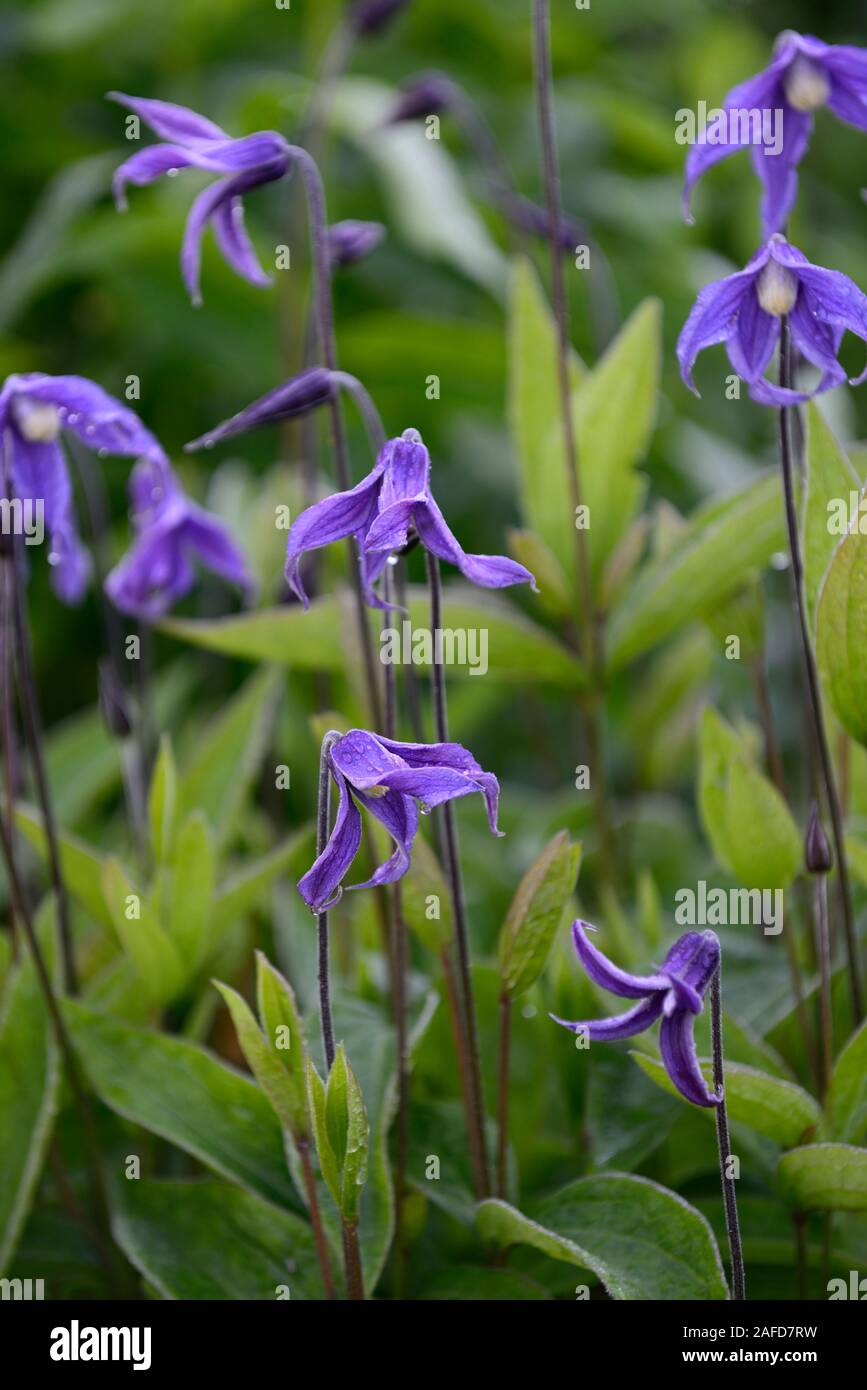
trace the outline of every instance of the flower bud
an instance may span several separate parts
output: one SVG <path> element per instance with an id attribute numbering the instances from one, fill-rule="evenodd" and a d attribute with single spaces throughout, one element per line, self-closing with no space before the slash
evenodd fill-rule
<path id="1" fill-rule="evenodd" d="M 12 398 L 11 411 L 18 431 L 28 443 L 51 443 L 59 437 L 61 426 L 61 419 L 57 408 L 54 404 L 23 395 L 17 395 Z"/>
<path id="2" fill-rule="evenodd" d="M 206 434 L 185 445 L 185 452 L 194 452 L 202 448 L 211 448 L 217 442 L 268 424 L 307 414 L 330 401 L 334 393 L 332 374 L 323 367 L 311 367 L 291 378 Z"/>
<path id="3" fill-rule="evenodd" d="M 819 818 L 818 809 L 814 803 L 805 839 L 805 865 L 808 872 L 816 875 L 829 873 L 833 865 L 833 857 L 829 843 Z"/>
<path id="4" fill-rule="evenodd" d="M 363 259 L 375 249 L 384 238 L 385 229 L 382 223 L 349 219 L 331 225 L 328 229 L 328 244 L 332 267 L 336 268 L 349 266 Z"/>
<path id="5" fill-rule="evenodd" d="M 798 291 L 798 280 L 793 272 L 770 258 L 759 274 L 756 286 L 758 301 L 761 308 L 775 317 L 781 317 L 791 312 L 796 302 Z"/>
<path id="6" fill-rule="evenodd" d="M 798 111 L 808 113 L 815 111 L 826 104 L 830 95 L 830 84 L 825 68 L 799 52 L 783 77 L 783 88 L 787 102 Z"/>
<path id="7" fill-rule="evenodd" d="M 103 720 L 110 733 L 118 739 L 126 739 L 131 734 L 131 723 L 126 692 L 109 664 L 104 661 L 99 663 L 98 680 L 98 693 L 99 705 Z"/>
<path id="8" fill-rule="evenodd" d="M 397 101 L 386 119 L 386 124 L 393 124 L 409 120 L 413 120 L 442 112 L 451 106 L 453 88 L 449 79 L 439 73 L 432 73 L 413 80 L 404 87 L 398 96 Z"/>
<path id="9" fill-rule="evenodd" d="M 356 33 L 363 36 L 370 36 L 386 28 L 393 18 L 396 18 L 401 11 L 409 6 L 412 0 L 359 0 L 350 17 Z"/>

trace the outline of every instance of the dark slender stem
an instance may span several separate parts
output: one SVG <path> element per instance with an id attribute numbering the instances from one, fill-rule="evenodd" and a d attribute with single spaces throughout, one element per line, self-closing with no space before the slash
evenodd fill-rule
<path id="1" fill-rule="evenodd" d="M 342 1228 L 347 1299 L 351 1301 L 360 1301 L 365 1299 L 361 1257 L 358 1239 L 357 1226 L 347 1224 L 344 1220 Z"/>
<path id="2" fill-rule="evenodd" d="M 509 1118 L 509 1074 L 511 1027 L 511 1000 L 509 995 L 504 992 L 500 996 L 499 1015 L 498 1097 L 497 1195 L 505 1200 L 507 1196 L 507 1165 Z"/>
<path id="3" fill-rule="evenodd" d="M 335 1051 L 330 982 L 328 909 L 317 914 L 318 980 L 320 1011 L 320 1018 L 327 1072 L 330 1072 L 334 1059 Z M 330 822 L 330 789 L 331 785 L 330 750 L 340 736 L 336 731 L 328 731 L 321 744 L 318 797 L 317 842 L 317 858 L 323 853 L 328 842 Z"/>
<path id="4" fill-rule="evenodd" d="M 711 1023 L 714 1084 L 719 1100 L 716 1110 L 716 1125 L 720 1170 L 732 1275 L 732 1296 L 734 1300 L 743 1300 L 745 1296 L 745 1277 L 734 1178 L 728 1175 L 727 1168 L 731 1157 L 730 1138 L 725 1095 L 721 992 L 721 967 L 717 967 L 711 982 Z"/>
<path id="5" fill-rule="evenodd" d="M 11 591 L 18 675 L 20 686 L 22 712 L 46 840 L 50 875 L 57 908 L 58 927 L 65 991 L 71 995 L 79 992 L 71 927 L 69 903 L 62 867 L 58 837 L 43 751 L 44 737 L 37 689 L 34 674 L 25 596 L 22 580 L 21 553 L 14 553 L 7 563 L 7 581 Z"/>
<path id="6" fill-rule="evenodd" d="M 785 510 L 795 603 L 802 659 L 806 681 L 808 712 L 814 733 L 832 828 L 841 895 L 852 1004 L 856 1023 L 862 1019 L 863 1011 L 859 961 L 843 822 L 832 759 L 824 720 L 820 682 L 809 631 L 803 584 L 803 570 L 795 496 L 788 407 L 781 407 L 779 413 L 779 441 Z M 780 384 L 784 389 L 792 386 L 788 321 L 784 317 L 781 321 L 780 354 Z"/>
<path id="7" fill-rule="evenodd" d="M 603 879 L 612 889 L 616 879 L 614 838 L 608 813 L 605 759 L 596 697 L 602 682 L 604 663 L 600 629 L 594 605 L 587 529 L 577 524 L 583 496 L 580 459 L 571 398 L 569 309 L 563 270 L 563 260 L 555 231 L 562 221 L 552 93 L 549 12 L 548 0 L 532 0 L 534 25 L 534 75 L 546 202 L 551 233 L 549 244 L 553 306 L 557 329 L 557 372 L 565 468 L 573 522 L 575 562 L 580 608 L 576 618 L 583 658 L 596 687 L 585 705 L 584 718 L 600 847 L 600 863 Z"/>
<path id="8" fill-rule="evenodd" d="M 310 1145 L 308 1139 L 295 1137 L 295 1143 L 301 1164 L 304 1185 L 320 1270 L 327 1299 L 332 1300 L 336 1297 L 336 1291 L 330 1257 L 324 1231 L 310 1152 Z"/>
<path id="9" fill-rule="evenodd" d="M 417 742 L 424 742 L 424 736 L 420 694 L 414 666 L 410 663 L 405 667 L 403 684 L 405 692 L 408 721 L 413 740 Z M 409 611 L 407 577 L 407 560 L 405 554 L 400 554 L 395 575 L 395 590 L 398 607 L 405 613 L 410 625 L 410 649 L 412 644 L 411 615 Z"/>
<path id="10" fill-rule="evenodd" d="M 820 1098 L 824 1098 L 831 1077 L 833 1053 L 833 1025 L 831 987 L 831 958 L 827 890 L 827 877 L 823 874 L 816 874 L 814 892 L 815 911 L 816 953 L 820 977 L 820 1031 L 821 1043 Z"/>
<path id="11" fill-rule="evenodd" d="M 408 966 L 407 935 L 402 910 L 401 884 L 397 881 L 391 887 L 391 941 L 393 1006 L 396 1034 L 398 1091 L 397 1144 L 395 1175 L 395 1280 L 396 1296 L 401 1297 L 404 1279 L 406 1255 L 404 1217 L 404 1202 L 408 1156 L 409 1120 L 409 1070 L 407 1020 L 407 976 Z M 397 690 L 396 669 L 394 663 L 385 663 L 385 736 L 391 739 L 397 738 Z M 383 630 L 387 629 L 394 619 L 396 557 L 389 557 L 383 573 L 383 599 L 389 606 L 383 613 Z"/>
<path id="12" fill-rule="evenodd" d="M 338 364 L 334 326 L 327 214 L 324 188 L 317 164 L 301 146 L 289 146 L 289 153 L 301 171 L 307 197 L 311 241 L 315 273 L 315 309 L 323 363 L 329 371 L 338 371 Z M 381 704 L 375 659 L 361 583 L 358 544 L 350 543 L 350 554 L 355 551 L 355 559 L 349 563 L 350 579 L 353 592 L 370 711 L 374 727 L 381 727 Z M 329 406 L 336 475 L 340 490 L 345 491 L 352 485 L 339 395 L 335 392 Z"/>
<path id="13" fill-rule="evenodd" d="M 457 832 L 452 803 L 445 801 L 440 808 L 443 863 L 452 901 L 458 962 L 458 974 L 467 1050 L 469 1088 L 471 1111 L 470 1146 L 475 1155 L 476 1179 L 479 1197 L 487 1197 L 490 1191 L 486 1151 L 483 1098 L 477 1028 L 471 968 L 471 953 L 461 871 Z M 432 662 L 432 691 L 436 741 L 445 743 L 449 740 L 445 673 L 442 662 Z M 426 556 L 430 603 L 430 626 L 433 634 L 442 628 L 442 598 L 439 560 L 428 552 Z"/>

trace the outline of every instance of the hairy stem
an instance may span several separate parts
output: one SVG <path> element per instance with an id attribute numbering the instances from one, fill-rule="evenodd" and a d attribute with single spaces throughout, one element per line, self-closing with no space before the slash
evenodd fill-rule
<path id="1" fill-rule="evenodd" d="M 335 1052 L 330 981 L 328 908 L 317 915 L 317 943 L 320 1019 L 327 1073 L 332 1068 Z M 328 731 L 321 744 L 318 793 L 317 838 L 317 858 L 324 852 L 328 841 L 330 822 L 330 789 L 331 785 L 330 752 L 339 735 L 336 731 Z"/>
<path id="2" fill-rule="evenodd" d="M 809 630 L 803 584 L 803 568 L 795 498 L 790 427 L 790 408 L 781 406 L 779 413 L 779 440 L 785 511 L 799 639 L 806 683 L 808 712 L 815 739 L 831 822 L 841 895 L 850 987 L 855 1023 L 860 1022 L 863 1012 L 859 961 L 843 821 L 832 759 L 824 720 L 820 683 Z M 791 366 L 788 322 L 784 317 L 781 321 L 780 354 L 780 386 L 785 388 L 791 387 Z"/>
<path id="3" fill-rule="evenodd" d="M 511 1000 L 509 994 L 502 992 L 499 1003 L 498 1101 L 497 1191 L 497 1196 L 504 1200 L 507 1196 L 507 1170 L 509 1107 L 509 1076 L 511 1025 Z"/>
<path id="4" fill-rule="evenodd" d="M 351 1301 L 360 1301 L 365 1299 L 363 1283 L 362 1266 L 357 1227 L 344 1221 L 342 1226 L 346 1288 L 347 1298 Z"/>
<path id="5" fill-rule="evenodd" d="M 470 1146 L 474 1159 L 477 1194 L 481 1197 L 488 1197 L 490 1189 L 487 1164 L 483 1098 L 477 1025 L 471 969 L 471 954 L 461 871 L 457 832 L 452 803 L 446 800 L 439 809 L 443 862 L 452 902 L 457 950 L 459 987 L 466 1045 L 470 1112 Z M 432 666 L 432 692 L 436 741 L 449 741 L 445 671 L 441 662 L 433 661 Z M 442 627 L 442 596 L 439 560 L 428 552 L 426 556 L 430 603 L 430 627 L 434 634 Z"/>
<path id="6" fill-rule="evenodd" d="M 716 1110 L 716 1126 L 721 1180 L 732 1275 L 732 1296 L 734 1300 L 745 1300 L 745 1277 L 734 1178 L 728 1175 L 728 1166 L 731 1155 L 730 1138 L 725 1093 L 721 995 L 721 966 L 715 971 L 711 984 L 711 1021 L 713 1068 L 713 1081 L 719 1100 Z"/>
<path id="7" fill-rule="evenodd" d="M 545 193 L 550 230 L 549 245 L 553 306 L 557 329 L 557 374 L 566 477 L 573 522 L 575 568 L 578 581 L 580 610 L 576 617 L 583 659 L 595 685 L 583 711 L 600 848 L 600 864 L 603 881 L 612 888 L 616 880 L 614 837 L 608 812 L 605 759 L 597 699 L 603 678 L 604 661 L 600 628 L 594 606 L 587 529 L 577 525 L 583 497 L 580 460 L 571 399 L 569 309 L 557 232 L 562 221 L 552 94 L 549 9 L 548 0 L 532 0 L 534 25 L 534 78 Z"/>
<path id="8" fill-rule="evenodd" d="M 331 1262 L 323 1226 L 314 1173 L 311 1158 L 309 1140 L 295 1137 L 295 1142 L 301 1165 L 305 1190 L 318 1261 L 327 1298 L 332 1301 L 336 1296 L 336 1292 Z"/>

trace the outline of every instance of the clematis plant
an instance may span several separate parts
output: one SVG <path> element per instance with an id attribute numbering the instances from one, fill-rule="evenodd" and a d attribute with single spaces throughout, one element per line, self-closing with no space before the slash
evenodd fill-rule
<path id="1" fill-rule="evenodd" d="M 551 1015 L 554 1021 L 574 1032 L 586 1033 L 591 1041 L 613 1041 L 633 1036 L 644 1031 L 661 1017 L 660 1048 L 663 1063 L 673 1084 L 685 1099 L 698 1106 L 711 1107 L 720 1104 L 720 1096 L 708 1089 L 697 1060 L 693 1030 L 695 1017 L 702 1012 L 704 995 L 720 961 L 720 943 L 712 931 L 684 933 L 672 946 L 658 971 L 648 976 L 637 976 L 623 970 L 611 962 L 589 939 L 586 931 L 594 929 L 581 921 L 574 921 L 571 934 L 577 955 L 589 977 L 602 988 L 623 998 L 638 999 L 639 1003 L 621 1015 L 587 1022 L 570 1022 Z"/>
<path id="2" fill-rule="evenodd" d="M 327 749 L 328 771 L 338 791 L 338 807 L 328 843 L 298 884 L 299 894 L 316 914 L 327 911 L 342 895 L 342 885 L 361 844 L 361 806 L 370 811 L 389 833 L 395 845 L 393 855 L 362 883 L 347 886 L 353 889 L 396 882 L 408 871 L 419 816 L 433 807 L 478 791 L 484 796 L 491 833 L 500 835 L 497 825 L 499 785 L 495 775 L 484 771 L 469 751 L 458 743 L 403 743 L 360 729 L 335 737 Z"/>
<path id="3" fill-rule="evenodd" d="M 9 473 L 10 497 L 42 506 L 51 544 L 48 559 L 52 569 L 52 585 L 59 597 L 69 605 L 79 601 L 87 588 L 91 562 L 77 532 L 72 490 L 62 439 L 65 430 L 100 455 L 145 456 L 156 459 L 162 455 L 161 445 L 133 411 L 88 379 L 73 375 L 53 376 L 42 373 L 9 375 L 0 391 L 0 427 Z"/>
<path id="4" fill-rule="evenodd" d="M 781 406 L 801 402 L 847 381 L 846 373 L 836 357 L 846 329 L 867 342 L 867 297 L 845 274 L 814 265 L 780 233 L 775 233 L 742 271 L 706 286 L 700 293 L 678 339 L 677 352 L 683 382 L 698 395 L 691 370 L 700 350 L 724 342 L 732 367 L 748 384 L 751 397 L 764 405 Z M 775 385 L 763 377 L 780 337 L 782 319 L 786 318 L 792 340 L 803 356 L 822 372 L 813 391 L 799 392 L 784 384 Z M 867 378 L 867 369 L 850 383 L 858 384 Z"/>
<path id="5" fill-rule="evenodd" d="M 763 184 L 762 214 L 765 237 L 783 229 L 797 195 L 798 168 L 809 143 L 815 111 L 826 106 L 847 124 L 867 131 L 867 49 L 846 45 L 829 45 L 815 37 L 788 30 L 779 35 L 769 67 L 732 89 L 724 99 L 723 110 L 729 120 L 728 133 L 734 137 L 719 143 L 698 143 L 690 147 L 686 163 L 683 204 L 686 220 L 691 220 L 689 206 L 691 192 L 698 179 L 719 161 L 743 148 L 750 147 L 755 170 Z M 774 153 L 768 145 L 750 143 L 750 130 L 731 113 L 753 111 L 782 113 L 782 147 Z"/>
<path id="6" fill-rule="evenodd" d="M 385 236 L 385 228 L 382 223 L 355 219 L 347 219 L 331 224 L 328 229 L 328 246 L 332 269 L 342 268 L 352 265 L 368 256 L 381 243 Z"/>
<path id="7" fill-rule="evenodd" d="M 105 588 L 114 605 L 122 611 L 150 622 L 156 619 L 188 592 L 195 582 L 194 560 L 248 593 L 254 588 L 245 558 L 222 524 L 187 497 L 166 459 L 143 459 L 132 471 L 129 487 L 132 519 L 138 535 L 129 551 L 106 579 Z"/>
<path id="8" fill-rule="evenodd" d="M 116 170 L 112 184 L 117 208 L 125 212 L 127 184 L 148 185 L 164 175 L 174 175 L 182 168 L 193 167 L 223 176 L 203 190 L 193 202 L 186 225 L 181 254 L 182 275 L 193 304 L 201 305 L 200 276 L 202 234 L 210 224 L 222 256 L 237 274 L 254 285 L 267 288 L 273 282 L 260 265 L 244 224 L 243 195 L 255 188 L 286 176 L 292 164 L 291 149 L 279 132 L 263 131 L 236 140 L 207 118 L 184 106 L 112 92 L 108 97 L 128 107 L 164 141 L 136 152 Z"/>
<path id="9" fill-rule="evenodd" d="M 303 511 L 288 532 L 285 576 L 290 587 L 307 607 L 309 602 L 301 581 L 300 564 L 303 554 L 349 536 L 355 536 L 359 545 L 364 596 L 369 605 L 380 609 L 388 606 L 371 587 L 381 574 L 390 554 L 408 545 L 412 531 L 429 553 L 456 566 L 465 577 L 484 588 L 500 588 L 526 582 L 536 589 L 534 576 L 522 565 L 506 557 L 465 553 L 449 528 L 430 491 L 430 456 L 417 429 L 407 429 L 400 437 L 388 440 L 380 451 L 373 471 L 353 489 L 326 498 Z"/>

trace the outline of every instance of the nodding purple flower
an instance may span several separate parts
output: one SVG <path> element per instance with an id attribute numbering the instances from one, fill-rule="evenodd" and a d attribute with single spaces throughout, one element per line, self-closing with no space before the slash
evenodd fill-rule
<path id="1" fill-rule="evenodd" d="M 343 268 L 354 264 L 368 256 L 382 241 L 385 235 L 385 227 L 378 222 L 348 219 L 329 226 L 327 235 L 330 258 L 332 268 Z"/>
<path id="2" fill-rule="evenodd" d="M 694 1019 L 703 1009 L 703 996 L 720 962 L 719 938 L 711 931 L 685 933 L 672 946 L 658 971 L 648 976 L 632 975 L 613 964 L 587 937 L 588 924 L 576 920 L 572 927 L 573 942 L 580 961 L 590 978 L 602 988 L 623 998 L 638 999 L 639 1003 L 622 1015 L 586 1022 L 570 1022 L 551 1015 L 554 1021 L 576 1033 L 580 1031 L 594 1041 L 614 1041 L 634 1036 L 648 1028 L 661 1016 L 660 1049 L 665 1068 L 673 1084 L 683 1097 L 697 1106 L 711 1107 L 719 1104 L 720 1097 L 708 1089 L 697 1060 L 694 1036 Z"/>
<path id="3" fill-rule="evenodd" d="M 733 369 L 748 383 L 751 397 L 763 404 L 776 406 L 801 402 L 846 381 L 846 373 L 836 358 L 844 331 L 849 330 L 867 342 L 867 298 L 845 274 L 813 265 L 778 232 L 759 250 L 743 271 L 707 285 L 700 293 L 676 344 L 681 374 L 686 385 L 698 395 L 691 373 L 698 353 L 708 346 L 724 342 Z M 775 386 L 763 377 L 780 336 L 780 320 L 786 316 L 793 343 L 804 357 L 822 372 L 818 385 L 808 393 Z M 850 383 L 856 386 L 867 377 L 867 369 Z"/>
<path id="4" fill-rule="evenodd" d="M 396 124 L 425 117 L 429 115 L 440 114 L 449 109 L 455 99 L 456 89 L 454 83 L 446 75 L 432 71 L 412 78 L 401 88 L 394 105 L 386 118 L 386 124 Z"/>
<path id="5" fill-rule="evenodd" d="M 708 169 L 737 150 L 750 147 L 755 170 L 764 185 L 762 212 L 765 237 L 783 229 L 797 194 L 797 169 L 809 143 L 815 111 L 827 105 L 841 120 L 859 129 L 867 131 L 867 50 L 849 45 L 829 45 L 812 36 L 785 31 L 778 37 L 769 67 L 728 92 L 723 104 L 729 138 L 720 143 L 696 143 L 687 156 L 683 198 L 685 218 L 690 221 L 689 198 L 695 183 Z M 757 137 L 748 120 L 731 113 L 782 113 L 782 147 L 776 152 L 763 131 L 762 143 L 753 143 Z"/>
<path id="6" fill-rule="evenodd" d="M 388 832 L 396 847 L 390 858 L 365 882 L 347 886 L 353 889 L 392 883 L 407 873 L 419 815 L 440 804 L 478 791 L 484 796 L 490 830 L 497 836 L 498 781 L 494 775 L 483 770 L 466 748 L 456 743 L 419 744 L 398 742 L 357 728 L 336 739 L 327 754 L 330 772 L 340 795 L 335 820 L 325 849 L 298 883 L 298 892 L 315 913 L 323 912 L 341 897 L 343 883 L 361 843 L 361 806 L 370 811 Z"/>
<path id="7" fill-rule="evenodd" d="M 261 426 L 307 414 L 329 402 L 334 394 L 333 373 L 322 367 L 311 367 L 291 378 L 210 431 L 185 446 L 186 452 L 194 452 L 202 448 L 210 448 L 218 442 Z"/>
<path id="8" fill-rule="evenodd" d="M 401 437 L 386 441 L 370 474 L 350 491 L 334 494 L 304 510 L 289 530 L 285 576 L 292 591 L 308 606 L 300 575 L 300 561 L 306 552 L 353 535 L 358 541 L 361 558 L 361 575 L 366 603 L 375 608 L 388 607 L 371 588 L 382 572 L 390 554 L 408 545 L 412 534 L 432 554 L 456 566 L 465 577 L 484 588 L 500 588 L 526 582 L 536 589 L 534 576 L 525 567 L 506 557 L 467 554 L 451 532 L 430 491 L 430 456 L 417 430 L 407 429 Z"/>
<path id="9" fill-rule="evenodd" d="M 194 561 L 248 593 L 254 587 L 244 557 L 221 523 L 187 497 L 166 460 L 143 459 L 132 471 L 129 487 L 132 521 L 138 535 L 129 551 L 108 576 L 104 587 L 116 608 L 150 622 L 158 618 L 189 591 L 195 582 Z"/>
<path id="10" fill-rule="evenodd" d="M 278 132 L 263 131 L 236 140 L 211 121 L 188 108 L 162 101 L 138 98 L 115 92 L 108 96 L 133 111 L 165 142 L 137 151 L 117 169 L 112 183 L 117 209 L 126 211 L 126 185 L 148 185 L 163 175 L 173 175 L 183 168 L 194 167 L 225 176 L 212 183 L 194 199 L 187 221 L 181 252 L 181 273 L 193 304 L 200 305 L 201 242 L 206 227 L 210 224 L 223 257 L 239 276 L 259 287 L 268 287 L 273 281 L 262 269 L 245 228 L 242 195 L 261 185 L 283 178 L 292 163 L 288 143 Z"/>
<path id="11" fill-rule="evenodd" d="M 358 35 L 368 37 L 381 31 L 404 10 L 409 7 L 411 0 L 356 0 L 349 17 L 352 26 Z"/>
<path id="12" fill-rule="evenodd" d="M 52 569 L 52 587 L 65 604 L 77 603 L 86 591 L 90 570 L 90 559 L 79 538 L 74 512 L 72 489 L 62 442 L 62 431 L 68 431 L 101 456 L 109 455 L 162 457 L 161 445 L 132 411 L 93 382 L 78 376 L 52 376 L 41 373 L 9 375 L 0 391 L 0 434 L 8 462 L 12 500 L 41 505 L 51 544 L 48 559 Z"/>

